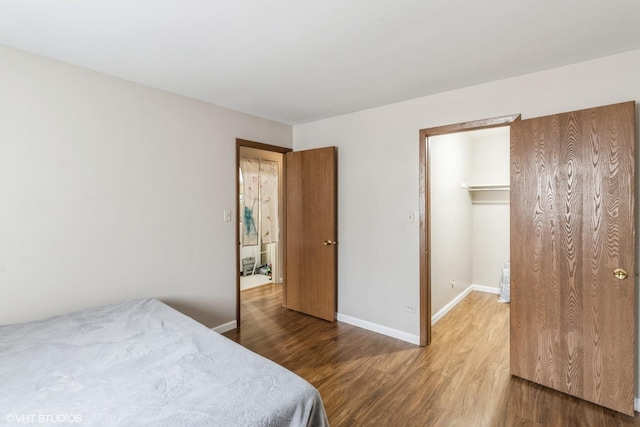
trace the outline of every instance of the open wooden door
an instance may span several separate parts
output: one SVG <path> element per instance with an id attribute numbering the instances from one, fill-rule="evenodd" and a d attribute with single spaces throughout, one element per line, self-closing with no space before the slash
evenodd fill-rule
<path id="1" fill-rule="evenodd" d="M 635 348 L 634 301 L 634 168 L 635 102 L 614 105 L 514 122 L 511 126 L 511 368 L 512 374 L 629 415 L 634 415 Z"/>
<path id="2" fill-rule="evenodd" d="M 286 291 L 284 303 L 287 308 L 330 321 L 335 321 L 337 281 L 337 184 L 336 153 L 335 147 L 316 149 L 286 153 L 286 248 L 285 269 Z"/>

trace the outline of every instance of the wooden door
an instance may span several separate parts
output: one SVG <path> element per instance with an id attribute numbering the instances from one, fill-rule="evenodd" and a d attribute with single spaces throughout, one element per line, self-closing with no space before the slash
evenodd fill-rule
<path id="1" fill-rule="evenodd" d="M 633 416 L 635 335 L 634 328 L 634 135 L 635 102 L 620 104 L 514 122 L 511 128 L 511 374 Z M 624 269 L 628 277 L 621 273 L 614 275 L 616 269 Z"/>
<path id="2" fill-rule="evenodd" d="M 287 308 L 330 321 L 335 321 L 337 280 L 337 210 L 336 153 L 335 146 L 317 149 L 287 153 L 285 158 L 286 162 L 286 223 L 285 294 L 284 303 Z"/>

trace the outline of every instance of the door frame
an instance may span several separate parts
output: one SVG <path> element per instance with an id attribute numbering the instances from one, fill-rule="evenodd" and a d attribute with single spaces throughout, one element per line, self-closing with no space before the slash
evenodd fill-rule
<path id="1" fill-rule="evenodd" d="M 286 158 L 285 154 L 293 151 L 293 149 L 259 142 L 236 138 L 236 162 L 234 176 L 235 174 L 235 208 L 236 212 L 235 229 L 236 239 L 235 250 L 236 254 L 235 261 L 236 283 L 236 317 L 237 327 L 241 327 L 241 305 L 240 274 L 239 266 L 240 264 L 240 205 L 239 190 L 240 148 L 245 147 L 283 154 L 283 158 L 282 162 L 283 168 L 283 176 L 286 176 Z M 286 212 L 281 212 L 280 217 L 280 223 L 282 251 L 283 255 L 281 264 L 281 271 L 283 279 L 283 306 L 286 306 L 286 258 L 283 254 L 286 254 Z M 283 187 L 279 191 L 282 197 L 286 198 L 286 180 L 287 179 L 283 179 Z M 286 207 L 286 199 L 284 201 Z"/>
<path id="2" fill-rule="evenodd" d="M 429 148 L 428 137 L 440 135 L 505 126 L 510 126 L 513 121 L 520 119 L 520 114 L 514 114 L 505 116 L 441 126 L 422 129 L 419 132 L 419 228 L 420 238 L 419 255 L 420 271 L 419 295 L 420 307 L 420 333 L 419 340 L 420 346 L 427 346 L 431 344 L 432 337 L 431 324 L 432 313 L 431 304 L 431 264 L 430 260 L 431 240 L 430 207 L 430 197 L 429 160 Z"/>

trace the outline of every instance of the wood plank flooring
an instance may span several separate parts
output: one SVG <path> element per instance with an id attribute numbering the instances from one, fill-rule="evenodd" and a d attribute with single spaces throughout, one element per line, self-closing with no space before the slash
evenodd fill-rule
<path id="1" fill-rule="evenodd" d="M 431 347 L 423 348 L 339 322 L 331 323 L 281 308 L 281 286 L 272 284 L 242 292 L 242 327 L 223 334 L 246 347 L 284 366 L 312 383 L 321 392 L 331 427 L 374 426 L 597 426 L 640 426 L 640 417 L 629 417 L 509 375 L 509 306 L 498 302 L 496 295 L 473 292 L 433 327 L 433 341 Z"/>

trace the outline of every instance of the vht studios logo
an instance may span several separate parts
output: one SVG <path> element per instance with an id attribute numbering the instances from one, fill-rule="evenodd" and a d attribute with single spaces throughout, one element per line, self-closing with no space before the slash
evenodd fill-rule
<path id="1" fill-rule="evenodd" d="M 82 415 L 76 414 L 7 414 L 5 417 L 5 421 L 9 423 L 16 423 L 35 424 L 33 423 L 53 424 L 57 423 L 62 424 L 82 423 Z"/>

